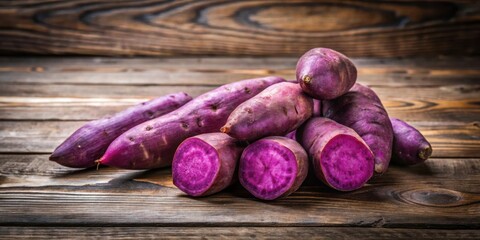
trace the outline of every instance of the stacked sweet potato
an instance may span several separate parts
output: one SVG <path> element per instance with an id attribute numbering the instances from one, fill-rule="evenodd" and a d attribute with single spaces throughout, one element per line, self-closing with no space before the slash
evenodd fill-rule
<path id="1" fill-rule="evenodd" d="M 316 48 L 307 52 L 299 59 L 296 69 L 296 83 L 274 76 L 240 81 L 221 86 L 194 99 L 184 93 L 171 94 L 132 107 L 113 116 L 89 122 L 71 135 L 52 154 L 50 159 L 68 167 L 85 168 L 100 164 L 127 169 L 153 169 L 172 165 L 173 182 L 179 189 L 191 196 L 204 196 L 216 193 L 228 187 L 238 177 L 240 182 L 251 194 L 260 199 L 271 200 L 287 196 L 297 190 L 305 179 L 311 163 L 316 176 L 328 186 L 339 191 L 350 191 L 360 188 L 374 175 L 380 175 L 387 171 L 391 159 L 397 163 L 411 165 L 425 161 L 432 153 L 431 146 L 421 133 L 403 121 L 389 117 L 381 101 L 373 90 L 356 82 L 357 71 L 353 63 L 345 56 L 331 49 Z"/>

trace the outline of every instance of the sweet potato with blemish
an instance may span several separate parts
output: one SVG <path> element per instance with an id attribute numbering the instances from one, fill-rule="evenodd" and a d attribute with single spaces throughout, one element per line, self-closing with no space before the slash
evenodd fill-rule
<path id="1" fill-rule="evenodd" d="M 120 136 L 111 143 L 106 152 L 99 162 L 106 165 L 128 169 L 149 169 L 167 166 L 171 164 L 175 151 L 179 144 L 187 138 L 204 133 L 218 132 L 221 126 L 225 124 L 228 117 L 233 110 L 239 105 L 257 94 L 269 86 L 286 80 L 278 77 L 266 77 L 255 79 L 245 80 L 227 84 L 199 96 L 175 111 L 163 116 L 141 124 L 131 129 Z"/>
<path id="2" fill-rule="evenodd" d="M 246 101 L 237 107 L 230 115 L 226 123 L 220 130 L 237 139 L 250 141 L 269 136 L 283 136 L 299 127 L 304 122 L 312 116 L 313 108 L 313 100 L 303 92 L 299 85 L 294 83 L 285 82 L 270 86 L 254 97 Z"/>
<path id="3" fill-rule="evenodd" d="M 357 70 L 351 60 L 344 55 L 331 49 L 325 48 L 315 48 L 308 51 L 298 60 L 296 68 L 296 77 L 298 82 L 304 91 L 314 98 L 322 100 L 327 99 L 325 100 L 333 99 L 342 95 L 349 91 L 356 81 L 357 75 Z"/>
<path id="4" fill-rule="evenodd" d="M 251 144 L 243 151 L 239 164 L 239 178 L 240 182 L 251 194 L 260 199 L 265 200 L 272 200 L 289 195 L 297 190 L 306 178 L 308 171 L 308 159 L 307 154 L 300 144 L 293 140 L 285 137 L 273 136 L 261 139 Z"/>
<path id="5" fill-rule="evenodd" d="M 175 153 L 172 164 L 172 173 L 174 185 L 184 192 L 191 196 L 207 196 L 218 192 L 226 188 L 232 183 L 238 160 L 244 148 L 243 143 L 223 133 L 207 133 L 188 138 L 180 144 Z"/>
<path id="6" fill-rule="evenodd" d="M 403 165 L 413 165 L 424 162 L 431 156 L 432 152 L 432 148 L 430 144 L 427 140 L 417 129 L 405 122 L 399 119 L 395 118 L 390 118 L 393 127 L 394 137 L 392 153 L 392 162 Z"/>
<path id="7" fill-rule="evenodd" d="M 313 168 L 316 176 L 326 184 L 335 189 L 342 191 L 351 191 L 361 187 L 372 177 L 374 169 L 374 157 L 372 152 L 363 139 L 352 129 L 326 118 L 316 117 L 309 120 L 297 130 L 297 139 L 306 150 L 312 162 Z"/>
<path id="8" fill-rule="evenodd" d="M 337 122 L 351 128 L 357 132 L 369 146 L 375 156 L 375 172 L 382 175 L 388 168 L 392 153 L 393 133 L 392 125 L 385 109 L 374 92 L 370 89 L 368 95 L 362 92 L 366 90 L 358 91 L 354 86 L 353 90 L 335 99 L 326 101 L 322 101 L 322 108 L 323 116 L 332 119 Z M 359 88 L 366 86 L 359 86 Z"/>
<path id="9" fill-rule="evenodd" d="M 75 168 L 85 168 L 95 166 L 95 161 L 99 159 L 105 152 L 110 143 L 123 133 L 135 126 L 139 124 L 170 112 L 180 107 L 192 99 L 187 93 L 180 92 L 157 98 L 137 105 L 111 116 L 89 122 L 77 130 L 55 149 L 49 159 L 62 165 Z"/>

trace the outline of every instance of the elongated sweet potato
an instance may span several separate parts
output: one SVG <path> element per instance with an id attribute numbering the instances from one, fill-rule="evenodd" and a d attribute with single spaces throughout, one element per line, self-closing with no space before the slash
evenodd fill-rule
<path id="1" fill-rule="evenodd" d="M 242 154 L 239 165 L 239 178 L 240 182 L 251 194 L 260 199 L 265 200 L 272 200 L 289 195 L 297 190 L 306 178 L 308 171 L 308 158 L 304 149 L 295 141 L 285 137 L 273 136 L 258 140 L 247 147 Z"/>
<path id="2" fill-rule="evenodd" d="M 406 165 L 414 165 L 425 161 L 431 156 L 432 152 L 432 148 L 430 144 L 422 134 L 416 129 L 412 126 L 401 120 L 396 118 L 390 118 L 393 128 L 394 136 L 392 156 L 392 161 L 399 164 Z"/>
<path id="3" fill-rule="evenodd" d="M 283 136 L 299 127 L 305 121 L 312 116 L 313 108 L 313 100 L 302 91 L 299 85 L 294 83 L 285 82 L 270 86 L 254 97 L 246 101 L 237 107 L 230 115 L 226 123 L 220 130 L 237 139 L 251 141 L 267 136 Z"/>
<path id="4" fill-rule="evenodd" d="M 129 130 L 120 136 L 111 143 L 106 152 L 99 162 L 106 165 L 128 169 L 149 169 L 162 167 L 170 165 L 175 151 L 179 144 L 186 138 L 204 133 L 218 132 L 221 126 L 223 126 L 231 112 L 241 103 L 254 96 L 270 85 L 284 81 L 284 79 L 277 77 L 266 77 L 254 79 L 245 80 L 225 85 L 204 94 L 196 98 L 175 111 L 163 116 L 141 124 Z"/>
<path id="5" fill-rule="evenodd" d="M 188 138 L 180 144 L 175 153 L 172 165 L 172 173 L 174 185 L 184 192 L 191 196 L 207 196 L 218 192 L 229 186 L 232 182 L 238 160 L 244 148 L 243 144 L 237 140 L 223 133 L 207 133 Z"/>
<path id="6" fill-rule="evenodd" d="M 372 152 L 364 141 L 354 130 L 326 118 L 318 117 L 312 118 L 298 129 L 298 140 L 306 150 L 312 162 L 313 168 L 316 176 L 329 186 L 340 191 L 351 191 L 361 187 L 372 177 L 374 169 L 374 157 Z"/>
<path id="7" fill-rule="evenodd" d="M 333 99 L 346 93 L 355 83 L 357 76 L 357 70 L 353 63 L 344 55 L 331 49 L 325 48 L 315 48 L 306 52 L 299 60 L 296 67 L 296 76 L 297 80 L 304 91 L 314 98 L 324 100 Z"/>
<path id="8" fill-rule="evenodd" d="M 170 112 L 180 107 L 192 99 L 192 98 L 185 93 L 181 92 L 163 96 L 137 105 L 127 109 L 112 116 L 89 122 L 76 131 L 61 144 L 57 147 L 50 157 L 50 160 L 54 161 L 62 165 L 75 168 L 87 168 L 95 165 L 95 161 L 99 159 L 105 152 L 110 143 L 116 138 L 129 129 L 139 124 Z"/>
<path id="9" fill-rule="evenodd" d="M 369 146 L 375 156 L 375 173 L 382 174 L 387 170 L 391 158 L 393 138 L 393 131 L 391 123 L 387 113 L 381 102 L 374 92 L 370 90 L 373 95 L 366 95 L 361 91 L 353 90 L 333 100 L 322 101 L 322 108 L 323 116 L 332 119 L 337 122 L 351 128 L 357 132 Z M 364 86 L 358 86 L 351 89 L 363 88 L 367 88 Z"/>

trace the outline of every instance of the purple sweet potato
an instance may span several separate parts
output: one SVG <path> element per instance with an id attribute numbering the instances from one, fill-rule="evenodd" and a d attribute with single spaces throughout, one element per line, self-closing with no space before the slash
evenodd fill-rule
<path id="1" fill-rule="evenodd" d="M 172 173 L 174 185 L 184 192 L 191 196 L 207 196 L 218 192 L 229 186 L 232 182 L 238 160 L 244 148 L 241 142 L 223 133 L 207 133 L 188 138 L 180 144 L 175 153 L 172 164 Z"/>
<path id="2" fill-rule="evenodd" d="M 315 99 L 313 99 L 313 112 L 312 117 L 321 117 L 322 115 L 322 107 L 321 100 Z"/>
<path id="3" fill-rule="evenodd" d="M 296 134 L 297 130 L 295 130 L 293 131 L 288 133 L 284 136 L 288 138 L 296 141 Z"/>
<path id="4" fill-rule="evenodd" d="M 331 49 L 325 48 L 314 48 L 305 53 L 299 60 L 296 67 L 296 78 L 303 90 L 311 96 L 317 99 L 324 100 L 333 99 L 342 95 L 349 91 L 356 81 L 357 75 L 357 70 L 353 63 L 344 55 Z"/>
<path id="5" fill-rule="evenodd" d="M 192 99 L 187 93 L 180 92 L 161 97 L 142 103 L 127 109 L 112 116 L 92 121 L 84 125 L 76 131 L 61 144 L 57 147 L 50 157 L 50 160 L 54 161 L 62 165 L 75 168 L 85 168 L 94 166 L 96 161 L 104 154 L 110 143 L 123 133 L 135 126 L 139 124 L 170 112 L 180 107 Z"/>
<path id="6" fill-rule="evenodd" d="M 251 141 L 267 136 L 283 136 L 299 127 L 304 122 L 312 116 L 313 108 L 313 100 L 303 92 L 299 85 L 295 83 L 284 82 L 270 86 L 254 97 L 246 101 L 237 107 L 230 115 L 226 123 L 220 130 L 237 139 Z"/>
<path id="7" fill-rule="evenodd" d="M 278 77 L 264 77 L 236 82 L 219 87 L 196 98 L 175 111 L 163 116 L 141 124 L 131 129 L 120 136 L 111 143 L 106 152 L 99 162 L 106 165 L 127 169 L 149 169 L 170 166 L 176 149 L 181 142 L 187 138 L 204 133 L 218 132 L 221 126 L 225 124 L 228 117 L 233 110 L 239 105 L 248 99 L 254 96 L 269 86 L 276 83 L 282 82 L 285 80 Z"/>
<path id="8" fill-rule="evenodd" d="M 374 157 L 372 152 L 363 139 L 352 129 L 326 118 L 318 117 L 312 118 L 298 129 L 297 139 L 306 150 L 312 162 L 313 168 L 316 176 L 326 184 L 334 189 L 342 191 L 351 191 L 361 187 L 372 177 L 374 169 Z"/>
<path id="9" fill-rule="evenodd" d="M 390 118 L 393 127 L 394 137 L 392 155 L 392 161 L 399 164 L 406 165 L 413 165 L 424 162 L 426 160 L 431 156 L 432 152 L 432 148 L 430 144 L 420 132 L 412 126 L 401 120 L 396 118 Z"/>
<path id="10" fill-rule="evenodd" d="M 367 88 L 357 83 L 353 90 L 333 100 L 326 101 L 322 101 L 322 108 L 323 116 L 332 119 L 337 122 L 353 129 L 359 134 L 368 145 L 374 154 L 375 158 L 375 173 L 382 174 L 387 170 L 391 158 L 393 138 L 393 130 L 390 120 L 386 111 L 376 94 L 371 90 L 370 94 L 365 94 L 361 91 L 354 89 Z"/>
<path id="11" fill-rule="evenodd" d="M 260 199 L 265 200 L 272 200 L 289 195 L 297 190 L 306 178 L 308 171 L 308 156 L 304 149 L 295 141 L 285 137 L 273 136 L 258 140 L 250 145 L 244 150 L 240 159 L 239 168 L 239 178 L 240 182 L 251 194 Z"/>
<path id="12" fill-rule="evenodd" d="M 351 88 L 349 92 L 357 92 L 362 94 L 378 103 L 379 103 L 383 105 L 380 99 L 374 91 L 370 88 L 359 83 L 355 83 L 353 87 Z"/>

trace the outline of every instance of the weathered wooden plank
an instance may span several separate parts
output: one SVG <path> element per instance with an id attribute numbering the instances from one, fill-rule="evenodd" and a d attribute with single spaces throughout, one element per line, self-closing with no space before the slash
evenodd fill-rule
<path id="1" fill-rule="evenodd" d="M 187 93 L 193 96 L 197 96 L 216 87 L 217 86 L 179 86 L 175 85 L 169 86 L 145 86 L 97 85 L 93 86 L 89 85 L 35 85 L 8 83 L 1 86 L 0 91 L 0 96 L 9 97 L 46 97 L 75 98 L 83 98 L 87 97 L 94 98 L 149 98 L 164 95 L 170 93 L 182 91 Z M 479 99 L 480 84 L 471 84 L 468 85 L 430 86 L 419 86 L 415 87 L 409 86 L 372 86 L 372 88 L 379 96 L 383 100 L 404 100 L 402 99 L 421 100 L 425 99 L 432 100 L 448 100 L 471 99 Z"/>
<path id="2" fill-rule="evenodd" d="M 169 170 L 133 171 L 119 170 L 107 168 L 73 171 L 60 167 L 48 166 L 40 166 L 41 157 L 30 158 L 17 155 L 0 155 L 5 163 L 1 165 L 0 206 L 0 225 L 15 225 L 110 226 L 120 225 L 143 226 L 355 226 L 400 227 L 479 228 L 480 201 L 478 183 L 480 178 L 479 159 L 432 159 L 418 166 L 408 167 L 392 166 L 386 174 L 371 181 L 365 188 L 352 192 L 339 192 L 328 189 L 318 181 L 309 181 L 290 197 L 272 202 L 265 202 L 256 200 L 237 184 L 223 192 L 206 198 L 189 198 L 171 185 L 171 174 Z"/>
<path id="3" fill-rule="evenodd" d="M 97 55 L 139 55 L 162 56 L 185 55 L 215 55 L 296 56 L 313 47 L 322 46 L 337 49 L 351 56 L 385 57 L 430 55 L 463 55 L 478 54 L 479 12 L 474 1 L 385 1 L 380 3 L 371 1 L 314 1 L 310 0 L 286 1 L 141 1 L 102 2 L 90 1 L 50 1 L 39 4 L 8 2 L 1 2 L 0 9 L 1 20 L 0 25 L 0 50 L 7 53 L 68 54 Z"/>
<path id="4" fill-rule="evenodd" d="M 59 84 L 101 84 L 118 85 L 216 85 L 223 84 L 243 79 L 269 75 L 278 75 L 290 79 L 294 79 L 297 58 L 192 58 L 170 58 L 162 59 L 140 58 L 131 59 L 89 58 L 63 58 L 59 59 L 42 57 L 35 58 L 0 58 L 0 83 Z M 449 58 L 445 59 L 439 58 L 420 59 L 414 58 L 401 60 L 395 59 L 353 59 L 358 68 L 359 81 L 371 85 L 420 86 L 476 84 L 480 78 L 479 62 L 477 58 Z"/>
<path id="5" fill-rule="evenodd" d="M 97 119 L 123 110 L 137 103 L 147 100 L 147 98 L 127 98 L 123 99 L 109 98 L 49 98 L 27 97 L 0 97 L 0 120 L 19 120 L 23 121 L 30 120 L 65 120 L 72 121 Z M 387 100 L 383 102 L 389 114 L 407 121 L 447 121 L 470 122 L 478 121 L 480 118 L 480 98 L 476 99 L 448 100 L 412 100 L 404 98 L 401 100 Z"/>
<path id="6" fill-rule="evenodd" d="M 59 144 L 78 128 L 86 122 L 84 121 L 0 121 L 0 137 L 1 143 L 0 148 L 0 152 L 13 153 L 17 152 L 26 153 L 50 153 Z M 411 122 L 411 124 L 420 130 L 432 144 L 434 150 L 432 156 L 441 157 L 480 157 L 480 128 L 478 122 Z"/>
<path id="7" fill-rule="evenodd" d="M 366 239 L 370 240 L 379 239 L 480 239 L 480 231 L 471 229 L 456 229 L 452 230 L 440 229 L 416 229 L 394 228 L 351 228 L 329 227 L 32 227 L 8 226 L 6 227 L 0 227 L 0 238 L 11 239 L 35 239 L 78 238 L 137 239 L 166 238 L 171 239 L 282 239 Z"/>

